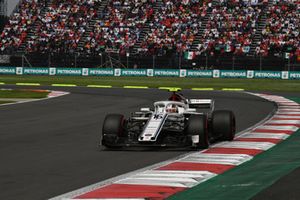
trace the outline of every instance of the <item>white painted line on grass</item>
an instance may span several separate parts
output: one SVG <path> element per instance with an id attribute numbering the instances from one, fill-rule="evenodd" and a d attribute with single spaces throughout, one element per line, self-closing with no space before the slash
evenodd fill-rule
<path id="1" fill-rule="evenodd" d="M 16 85 L 21 86 L 40 86 L 40 83 L 16 83 Z"/>
<path id="2" fill-rule="evenodd" d="M 110 85 L 87 85 L 87 87 L 94 88 L 112 88 L 112 86 Z"/>
<path id="3" fill-rule="evenodd" d="M 59 87 L 75 87 L 78 85 L 72 84 L 53 84 L 50 86 Z"/>

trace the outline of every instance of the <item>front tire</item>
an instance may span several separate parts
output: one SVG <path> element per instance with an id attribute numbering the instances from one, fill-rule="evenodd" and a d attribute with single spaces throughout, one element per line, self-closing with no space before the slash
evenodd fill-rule
<path id="1" fill-rule="evenodd" d="M 125 119 L 123 115 L 119 114 L 108 114 L 105 118 L 103 123 L 102 132 L 102 145 L 106 146 L 107 147 L 114 147 L 118 141 L 118 140 L 120 137 L 124 137 L 125 133 L 124 127 L 125 125 Z"/>
<path id="2" fill-rule="evenodd" d="M 186 134 L 191 137 L 195 136 L 197 137 L 198 135 L 199 139 L 198 143 L 196 143 L 196 148 L 203 149 L 205 149 L 209 147 L 208 133 L 207 120 L 207 116 L 205 115 L 191 115 L 188 121 L 188 123 L 186 129 Z"/>
<path id="3" fill-rule="evenodd" d="M 219 140 L 224 141 L 232 141 L 234 138 L 236 130 L 236 126 L 235 117 L 232 111 L 222 110 L 217 110 L 219 111 L 214 111 L 212 115 L 212 133 L 214 137 L 219 138 Z"/>

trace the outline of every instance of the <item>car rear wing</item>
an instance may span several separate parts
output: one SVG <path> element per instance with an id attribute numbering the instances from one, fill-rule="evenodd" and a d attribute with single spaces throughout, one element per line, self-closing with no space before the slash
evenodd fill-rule
<path id="1" fill-rule="evenodd" d="M 207 109 L 214 110 L 214 100 L 210 99 L 190 99 L 188 100 L 189 108 L 203 109 Z"/>

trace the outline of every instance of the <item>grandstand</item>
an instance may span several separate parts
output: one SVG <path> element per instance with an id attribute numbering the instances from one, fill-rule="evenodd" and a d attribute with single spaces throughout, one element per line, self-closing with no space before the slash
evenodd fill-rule
<path id="1" fill-rule="evenodd" d="M 180 1 L 170 0 L 50 0 L 21 0 L 1 34 L 0 53 L 12 55 L 12 64 L 20 65 L 20 55 L 25 55 L 31 64 L 41 66 L 121 67 L 169 67 L 191 68 L 196 67 L 234 69 L 258 69 L 295 70 L 300 64 L 300 0 L 186 0 Z"/>
<path id="2" fill-rule="evenodd" d="M 6 16 L 7 14 L 7 0 L 0 0 L 0 16 Z"/>
<path id="3" fill-rule="evenodd" d="M 7 0 L 0 0 L 0 31 L 2 32 L 4 28 L 4 27 L 7 23 L 8 19 L 7 14 Z"/>

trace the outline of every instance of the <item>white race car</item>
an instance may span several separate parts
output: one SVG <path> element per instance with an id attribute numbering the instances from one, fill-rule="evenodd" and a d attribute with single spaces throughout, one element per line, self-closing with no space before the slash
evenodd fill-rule
<path id="1" fill-rule="evenodd" d="M 167 101 L 159 101 L 154 103 L 154 109 L 146 108 L 141 108 L 140 111 L 132 113 L 127 120 L 122 114 L 108 114 L 105 118 L 103 125 L 102 132 L 101 144 L 108 148 L 139 146 L 152 147 L 190 147 L 198 149 L 203 149 L 208 148 L 210 144 L 219 141 L 230 141 L 234 139 L 235 131 L 235 117 L 232 111 L 224 110 L 214 110 L 214 101 L 211 99 L 186 99 L 180 94 L 173 92 L 172 96 Z"/>

